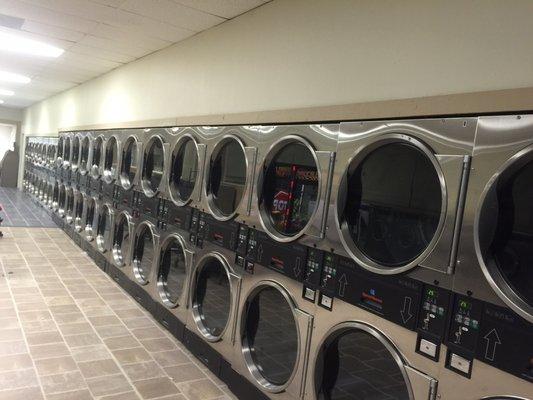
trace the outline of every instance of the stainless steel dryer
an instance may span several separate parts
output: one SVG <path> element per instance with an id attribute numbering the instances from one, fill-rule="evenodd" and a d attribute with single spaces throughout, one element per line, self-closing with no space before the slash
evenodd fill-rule
<path id="1" fill-rule="evenodd" d="M 90 140 L 90 167 L 90 174 L 92 179 L 96 181 L 100 179 L 103 173 L 105 153 L 105 140 L 104 135 L 98 132 L 94 132 L 94 133 Z"/>
<path id="2" fill-rule="evenodd" d="M 107 201 L 112 201 L 115 183 L 119 178 L 119 172 L 121 164 L 121 148 L 120 131 L 107 131 L 107 137 L 105 141 L 102 179 L 103 181 L 101 190 L 104 197 Z"/>
<path id="3" fill-rule="evenodd" d="M 255 225 L 266 233 L 275 241 L 285 243 L 300 239 L 301 243 L 329 249 L 332 245 L 325 240 L 327 226 L 334 226 L 334 218 L 328 219 L 334 213 L 328 213 L 331 186 L 339 124 L 325 125 L 250 126 L 241 128 L 255 134 L 258 147 L 258 159 L 256 171 L 256 183 L 254 187 L 254 203 L 249 225 Z"/>
<path id="4" fill-rule="evenodd" d="M 93 242 L 96 234 L 95 215 L 96 217 L 98 211 L 99 201 L 97 197 L 91 196 L 87 196 L 85 199 L 82 220 L 84 232 L 83 233 L 84 238 L 89 242 Z"/>
<path id="5" fill-rule="evenodd" d="M 169 140 L 170 134 L 166 129 L 159 128 L 155 129 L 144 129 L 144 136 L 142 158 L 142 167 L 140 184 L 144 194 L 148 198 L 153 198 L 162 193 L 163 197 L 166 193 L 167 183 L 168 164 L 170 148 Z"/>
<path id="6" fill-rule="evenodd" d="M 78 191 L 77 189 L 72 187 L 73 186 L 68 186 L 66 189 L 65 212 L 65 219 L 68 225 L 72 225 L 74 220 L 74 215 L 75 209 L 74 211 L 75 201 L 75 192 L 79 192 Z"/>
<path id="7" fill-rule="evenodd" d="M 71 165 L 72 151 L 72 139 L 73 135 L 70 133 L 66 133 L 63 137 L 64 144 L 63 147 L 63 158 L 62 167 L 65 169 L 69 169 Z"/>
<path id="8" fill-rule="evenodd" d="M 74 194 L 74 203 L 73 222 L 73 226 L 76 232 L 80 233 L 84 230 L 83 211 L 84 213 L 85 203 L 87 196 L 84 192 L 75 189 Z"/>
<path id="9" fill-rule="evenodd" d="M 58 191 L 58 195 L 57 206 L 55 210 L 57 214 L 58 214 L 60 218 L 64 218 L 66 214 L 66 201 L 67 187 L 64 183 L 60 183 L 59 186 Z"/>
<path id="10" fill-rule="evenodd" d="M 79 165 L 81 145 L 82 134 L 78 132 L 78 133 L 73 134 L 71 138 L 71 151 L 70 164 L 72 172 L 75 173 L 78 171 Z"/>
<path id="11" fill-rule="evenodd" d="M 228 127 L 199 127 L 195 129 L 202 142 L 207 145 L 203 190 L 203 204 L 202 209 L 208 210 L 213 217 L 220 221 L 228 221 L 235 218 L 242 220 L 247 219 L 251 212 L 252 188 L 257 156 L 257 150 L 254 133 L 229 125 Z"/>
<path id="12" fill-rule="evenodd" d="M 216 369 L 207 351 L 203 350 L 201 345 L 197 344 L 196 336 L 200 338 L 228 362 L 233 364 L 235 353 L 234 349 L 236 329 L 237 311 L 240 297 L 242 272 L 235 269 L 233 265 L 236 253 L 205 241 L 201 248 L 196 251 L 190 280 L 189 313 L 184 341 L 194 354 L 199 355 L 210 369 Z"/>
<path id="13" fill-rule="evenodd" d="M 103 254 L 111 250 L 112 242 L 112 238 L 114 223 L 115 211 L 110 203 L 102 202 L 99 206 L 97 210 L 96 217 L 96 238 L 95 236 L 96 247 L 99 252 Z"/>
<path id="14" fill-rule="evenodd" d="M 454 286 L 455 298 L 449 332 L 446 366 L 441 375 L 442 393 L 460 393 L 467 399 L 478 399 L 493 396 L 513 395 L 519 398 L 531 398 L 533 390 L 533 271 L 531 265 L 533 242 L 533 185 L 533 115 L 513 115 L 483 117 L 479 118 L 474 151 Z"/>
<path id="15" fill-rule="evenodd" d="M 206 151 L 206 145 L 200 141 L 201 139 L 195 130 L 189 127 L 171 129 L 173 136 L 171 140 L 170 159 L 168 174 L 168 187 L 167 194 L 169 199 L 178 207 L 189 206 L 201 206 L 201 199 Z"/>
<path id="16" fill-rule="evenodd" d="M 315 316 L 315 327 L 310 348 L 308 373 L 305 383 L 305 399 L 335 400 L 348 399 L 365 399 L 428 400 L 436 399 L 438 383 L 437 379 L 441 366 L 413 352 L 413 343 L 417 340 L 414 332 L 406 334 L 405 329 L 378 316 L 339 300 L 336 304 L 335 312 L 331 313 L 324 309 L 317 309 Z M 458 399 L 462 397 L 458 394 L 442 396 L 443 399 Z"/>
<path id="17" fill-rule="evenodd" d="M 64 150 L 65 140 L 66 134 L 60 132 L 57 145 L 56 164 L 58 167 L 62 166 L 64 159 Z"/>
<path id="18" fill-rule="evenodd" d="M 51 202 L 49 199 L 49 206 L 54 212 L 58 212 L 59 202 L 60 187 L 62 184 L 62 182 L 58 180 L 54 180 L 56 181 L 52 184 L 52 191 Z"/>
<path id="19" fill-rule="evenodd" d="M 122 132 L 122 149 L 120 171 L 120 177 L 119 175 L 120 184 L 115 194 L 114 199 L 118 204 L 120 209 L 126 209 L 130 211 L 133 205 L 133 192 L 134 188 L 139 186 L 140 172 L 140 165 L 142 154 L 142 130 L 128 130 Z"/>
<path id="20" fill-rule="evenodd" d="M 251 382 L 265 395 L 273 399 L 301 399 L 303 394 L 308 362 L 308 355 L 314 321 L 315 304 L 302 298 L 302 284 L 258 264 L 254 266 L 253 275 L 246 273 L 243 278 L 238 310 L 232 368 Z"/>
<path id="21" fill-rule="evenodd" d="M 133 245 L 133 241 L 135 230 L 135 224 L 131 215 L 128 211 L 125 210 L 118 213 L 115 218 L 114 223 L 112 251 L 112 260 L 109 261 L 121 270 L 130 268 Z"/>
<path id="22" fill-rule="evenodd" d="M 455 265 L 470 161 L 477 120 L 473 118 L 443 119 L 341 123 L 332 201 L 335 207 L 335 218 L 337 230 L 330 229 L 332 237 L 337 236 L 339 245 L 334 248 L 341 254 L 350 256 L 361 267 L 373 273 L 387 275 L 408 272 L 410 276 L 431 283 L 436 280 L 446 287 L 451 288 L 451 278 Z"/>

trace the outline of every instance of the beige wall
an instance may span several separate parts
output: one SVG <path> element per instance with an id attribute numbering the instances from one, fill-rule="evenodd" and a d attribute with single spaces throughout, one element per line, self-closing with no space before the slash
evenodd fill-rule
<path id="1" fill-rule="evenodd" d="M 49 134 L 66 127 L 189 116 L 251 112 L 344 104 L 533 86 L 533 2 L 529 0 L 404 0 L 275 0 L 270 3 L 240 17 L 28 108 L 25 113 L 23 129 L 26 134 Z"/>

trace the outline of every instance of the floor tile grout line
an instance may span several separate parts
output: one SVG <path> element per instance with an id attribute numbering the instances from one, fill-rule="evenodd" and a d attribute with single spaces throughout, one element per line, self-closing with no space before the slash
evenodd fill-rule
<path id="1" fill-rule="evenodd" d="M 39 389 L 44 399 L 45 399 L 45 395 L 43 387 L 42 382 L 38 373 L 37 372 L 35 361 L 31 355 L 30 350 L 29 344 L 27 340 L 26 333 L 22 327 L 22 323 L 20 319 L 18 308 L 14 297 L 10 280 L 8 278 L 4 267 L 3 260 L 1 262 L 3 272 L 7 282 L 6 281 L 11 297 L 14 304 L 15 313 L 21 327 L 22 335 L 27 350 L 27 354 L 28 354 L 31 360 L 33 368 L 33 372 L 35 373 L 36 378 L 39 385 Z M 22 252 L 16 243 L 14 244 L 20 253 Z M 27 261 L 24 259 L 25 263 Z"/>
<path id="2" fill-rule="evenodd" d="M 66 341 L 62 332 L 59 328 L 59 326 L 53 314 L 49 308 L 50 307 L 46 302 L 45 296 L 43 296 L 40 286 L 37 280 L 35 280 L 35 276 L 32 269 L 28 266 L 32 276 L 36 283 L 41 296 L 44 300 L 47 305 L 48 309 L 47 311 L 49 312 L 56 327 L 57 331 L 63 340 L 63 342 L 69 353 L 70 357 L 74 359 L 72 355 L 71 349 Z M 76 369 L 80 374 L 86 385 L 88 391 L 88 386 L 79 368 L 78 363 L 74 360 L 76 364 Z M 44 394 L 45 400 L 50 397 L 44 392 L 44 388 L 42 386 L 42 390 Z M 52 269 L 53 269 L 55 274 L 59 277 L 53 265 L 51 265 Z M 37 247 L 39 246 L 33 237 L 31 237 Z M 37 369 L 36 372 L 40 380 L 40 374 L 39 376 Z M 57 392 L 52 395 L 63 393 L 61 392 Z M 57 375 L 56 374 L 52 374 L 47 376 Z M 48 257 L 44 256 L 47 260 L 48 262 Z M 61 343 L 60 341 L 55 343 Z M 48 238 L 53 239 L 48 236 Z M 24 253 L 23 256 L 25 259 Z M 73 371 L 68 371 L 71 372 Z"/>

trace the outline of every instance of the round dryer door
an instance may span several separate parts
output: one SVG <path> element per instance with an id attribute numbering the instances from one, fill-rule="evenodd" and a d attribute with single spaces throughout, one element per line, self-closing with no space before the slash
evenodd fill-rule
<path id="1" fill-rule="evenodd" d="M 82 231 L 84 227 L 83 222 L 83 212 L 85 204 L 85 199 L 84 195 L 80 192 L 76 192 L 75 195 L 74 219 L 74 227 L 76 231 L 80 232 Z"/>
<path id="2" fill-rule="evenodd" d="M 74 216 L 74 204 L 75 200 L 74 191 L 70 186 L 67 190 L 66 195 L 66 210 L 65 214 L 67 222 L 69 224 L 73 222 Z"/>
<path id="3" fill-rule="evenodd" d="M 195 321 L 200 331 L 208 340 L 213 341 L 219 340 L 225 332 L 229 320 L 232 301 L 230 279 L 225 260 L 218 255 L 212 254 L 201 259 L 195 273 L 195 286 L 193 291 L 192 302 L 193 312 Z"/>
<path id="4" fill-rule="evenodd" d="M 54 197 L 55 189 L 55 185 L 49 183 L 48 188 L 47 203 L 49 208 L 53 208 L 54 204 Z"/>
<path id="5" fill-rule="evenodd" d="M 81 173 L 85 174 L 88 170 L 89 157 L 90 143 L 89 139 L 87 136 L 83 137 L 81 141 L 81 145 L 79 165 L 79 169 Z"/>
<path id="6" fill-rule="evenodd" d="M 149 282 L 150 277 L 154 262 L 155 251 L 153 231 L 148 224 L 142 224 L 136 235 L 133 261 L 134 267 L 134 275 L 138 282 L 144 285 Z"/>
<path id="7" fill-rule="evenodd" d="M 57 152 L 57 156 L 56 161 L 57 159 L 57 165 L 61 165 L 63 161 L 64 153 L 64 148 L 65 140 L 63 136 L 62 136 L 58 138 Z"/>
<path id="8" fill-rule="evenodd" d="M 84 218 L 85 232 L 87 240 L 92 241 L 94 238 L 94 234 L 93 227 L 94 219 L 96 208 L 96 202 L 94 198 L 90 197 L 86 199 L 86 206 Z"/>
<path id="9" fill-rule="evenodd" d="M 344 204 L 339 216 L 344 241 L 361 264 L 379 270 L 395 269 L 414 266 L 427 253 L 438 238 L 437 234 L 442 225 L 444 201 L 441 175 L 433 155 L 424 146 L 403 140 L 379 145 L 361 157 L 355 157 L 346 174 Z"/>
<path id="10" fill-rule="evenodd" d="M 156 136 L 151 138 L 147 145 L 144 156 L 144 163 L 142 173 L 143 187 L 146 195 L 152 197 L 156 195 L 159 190 L 162 181 L 164 168 L 164 156 L 163 141 L 158 137 Z"/>
<path id="11" fill-rule="evenodd" d="M 64 150 L 63 155 L 64 153 L 63 162 L 63 166 L 66 167 L 70 166 L 71 156 L 71 138 L 69 137 L 65 137 L 64 142 Z"/>
<path id="12" fill-rule="evenodd" d="M 265 161 L 260 207 L 262 220 L 269 232 L 274 234 L 274 237 L 289 237 L 296 236 L 306 228 L 317 208 L 319 184 L 316 158 L 312 147 L 300 140 L 290 140 L 279 143 L 267 157 Z"/>
<path id="13" fill-rule="evenodd" d="M 129 136 L 124 145 L 120 179 L 123 188 L 128 189 L 132 187 L 137 171 L 137 141 L 133 136 Z"/>
<path id="14" fill-rule="evenodd" d="M 104 151 L 103 146 L 104 145 L 103 138 L 100 136 L 93 140 L 92 150 L 91 171 L 91 175 L 94 179 L 98 179 L 101 175 L 102 159 L 104 155 Z"/>
<path id="15" fill-rule="evenodd" d="M 271 391 L 279 391 L 288 384 L 296 368 L 299 350 L 299 340 L 297 324 L 292 303 L 287 294 L 282 292 L 279 288 L 269 285 L 262 285 L 255 289 L 247 299 L 242 324 L 242 349 L 249 371 L 261 386 Z"/>
<path id="16" fill-rule="evenodd" d="M 47 151 L 47 161 L 49 166 L 53 166 L 55 160 L 56 152 L 56 145 L 49 144 Z"/>
<path id="17" fill-rule="evenodd" d="M 533 321 L 533 266 L 531 262 L 533 255 L 533 148 L 529 148 L 498 172 L 488 186 L 484 193 L 475 228 L 476 240 L 476 248 L 479 260 L 489 281 L 507 304 L 526 317 Z"/>
<path id="18" fill-rule="evenodd" d="M 243 197 L 245 188 L 246 180 L 247 164 L 244 149 L 241 143 L 236 138 L 226 138 L 219 143 L 211 155 L 209 173 L 209 178 L 207 182 L 207 191 L 209 203 L 216 217 L 229 218 L 234 215 Z"/>
<path id="19" fill-rule="evenodd" d="M 66 189 L 65 185 L 60 185 L 59 187 L 58 200 L 58 214 L 61 218 L 65 216 L 66 208 Z"/>
<path id="20" fill-rule="evenodd" d="M 186 137 L 178 142 L 172 154 L 172 162 L 171 171 L 169 179 L 170 191 L 173 200 L 181 204 L 185 203 L 190 199 L 194 189 L 196 180 L 198 179 L 198 172 L 199 166 L 197 145 L 192 137 Z"/>
<path id="21" fill-rule="evenodd" d="M 131 218 L 129 214 L 125 212 L 121 212 L 118 216 L 115 223 L 112 253 L 113 251 L 113 257 L 115 264 L 121 267 L 124 266 L 127 261 L 127 258 L 131 248 L 130 225 L 130 220 Z"/>
<path id="22" fill-rule="evenodd" d="M 162 300 L 167 307 L 175 307 L 179 305 L 179 301 L 183 293 L 185 285 L 187 272 L 186 265 L 186 261 L 183 242 L 179 237 L 173 235 L 166 239 L 162 246 L 161 245 L 157 286 L 159 294 Z"/>
<path id="23" fill-rule="evenodd" d="M 97 221 L 97 228 L 96 241 L 97 247 L 100 252 L 104 252 L 107 251 L 107 247 L 108 245 L 112 227 L 112 216 L 113 212 L 108 205 L 103 205 L 99 209 Z"/>
<path id="24" fill-rule="evenodd" d="M 408 377 L 399 354 L 385 337 L 368 325 L 357 323 L 349 323 L 329 335 L 322 345 L 316 361 L 314 373 L 315 394 L 317 399 L 324 400 L 375 399 L 412 400 Z"/>
<path id="25" fill-rule="evenodd" d="M 118 169 L 118 145 L 117 141 L 115 137 L 111 137 L 106 143 L 105 149 L 104 166 L 104 179 L 109 183 L 113 182 L 116 178 Z"/>
<path id="26" fill-rule="evenodd" d="M 80 139 L 78 136 L 74 136 L 72 140 L 72 146 L 71 165 L 74 170 L 78 169 L 79 163 L 80 143 Z"/>

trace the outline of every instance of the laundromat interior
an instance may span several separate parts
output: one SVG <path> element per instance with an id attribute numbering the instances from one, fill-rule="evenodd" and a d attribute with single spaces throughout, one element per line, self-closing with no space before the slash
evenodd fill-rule
<path id="1" fill-rule="evenodd" d="M 0 0 L 0 400 L 533 400 L 533 1 L 523 0 Z"/>

